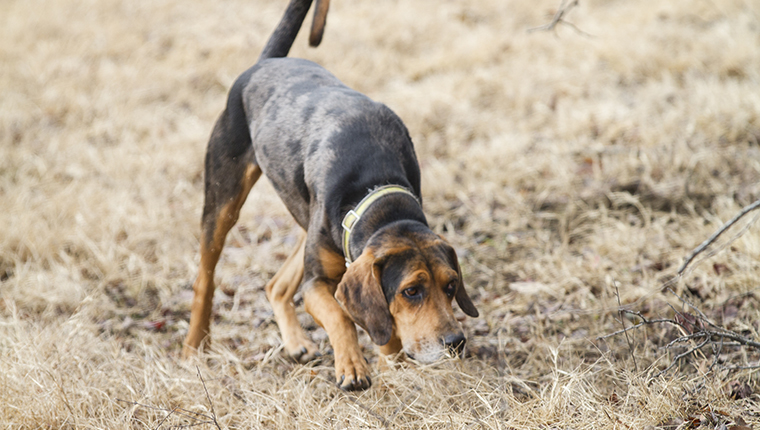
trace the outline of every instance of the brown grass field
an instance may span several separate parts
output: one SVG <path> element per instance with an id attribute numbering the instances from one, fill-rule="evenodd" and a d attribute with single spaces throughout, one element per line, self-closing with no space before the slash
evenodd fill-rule
<path id="1" fill-rule="evenodd" d="M 760 325 L 760 228 L 747 216 L 672 284 L 673 292 L 663 288 L 687 255 L 742 207 L 760 198 L 760 3 L 756 0 L 584 0 L 565 17 L 569 23 L 550 31 L 526 31 L 551 21 L 560 0 L 333 0 L 322 46 L 308 49 L 304 30 L 290 54 L 319 62 L 353 88 L 389 105 L 408 124 L 422 168 L 424 204 L 432 227 L 457 246 L 466 282 L 482 317 L 462 319 L 469 339 L 466 359 L 378 370 L 376 352 L 365 333 L 360 338 L 373 370 L 373 387 L 362 393 L 343 393 L 334 386 L 331 350 L 324 331 L 304 314 L 301 322 L 326 355 L 321 361 L 300 365 L 286 359 L 263 287 L 292 249 L 298 230 L 266 181 L 254 187 L 219 264 L 210 351 L 193 360 L 179 360 L 197 265 L 206 140 L 235 77 L 253 63 L 286 6 L 286 0 L 230 0 L 224 1 L 0 0 L 0 429 L 65 428 L 138 429 L 199 428 L 323 429 L 368 428 L 439 429 L 760 429 L 759 351 L 715 340 L 657 376 L 698 340 L 667 345 L 685 333 L 666 323 L 648 325 L 607 339 L 597 339 L 641 321 L 632 315 L 620 316 L 618 303 L 649 318 L 685 318 L 697 312 L 674 295 L 681 295 L 718 325 L 757 341 Z"/>

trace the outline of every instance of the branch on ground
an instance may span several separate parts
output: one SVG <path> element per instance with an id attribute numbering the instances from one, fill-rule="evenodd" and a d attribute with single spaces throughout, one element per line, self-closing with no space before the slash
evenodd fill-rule
<path id="1" fill-rule="evenodd" d="M 724 233 L 737 223 L 744 216 L 760 207 L 760 199 L 753 203 L 745 207 L 690 253 L 680 267 L 674 277 L 661 286 L 661 290 L 669 292 L 680 300 L 685 310 L 680 311 L 670 305 L 674 313 L 672 318 L 649 319 L 640 312 L 624 309 L 618 300 L 619 308 L 618 312 L 622 319 L 624 313 L 638 318 L 642 321 L 627 328 L 623 323 L 623 329 L 597 338 L 597 340 L 604 340 L 622 334 L 626 335 L 626 341 L 631 349 L 631 342 L 628 338 L 628 332 L 646 326 L 670 325 L 677 328 L 681 335 L 671 340 L 663 349 L 679 351 L 667 367 L 654 375 L 656 377 L 666 373 L 675 367 L 680 361 L 701 351 L 706 347 L 712 348 L 713 362 L 709 369 L 716 367 L 720 354 L 724 349 L 734 347 L 743 347 L 750 348 L 760 351 L 760 343 L 739 333 L 720 326 L 711 320 L 699 308 L 671 289 L 671 286 L 681 279 L 689 266 L 695 258 L 707 249 Z M 760 363 L 753 365 L 729 366 L 720 366 L 726 370 L 760 369 Z M 722 249 L 742 235 L 756 220 L 758 216 L 743 227 L 741 231 L 718 249 Z"/>
<path id="2" fill-rule="evenodd" d="M 210 415 L 203 414 L 186 409 L 177 407 L 171 409 L 142 404 L 134 401 L 130 401 L 116 398 L 116 401 L 134 406 L 136 408 L 143 408 L 166 413 L 155 428 L 157 430 L 173 415 L 178 416 L 185 420 L 189 420 L 189 423 L 185 424 L 168 426 L 171 428 L 191 428 L 203 425 L 213 425 L 217 430 L 222 430 L 217 420 L 212 402 L 210 397 L 204 380 L 199 369 L 196 365 L 197 375 L 201 382 L 210 408 Z"/>

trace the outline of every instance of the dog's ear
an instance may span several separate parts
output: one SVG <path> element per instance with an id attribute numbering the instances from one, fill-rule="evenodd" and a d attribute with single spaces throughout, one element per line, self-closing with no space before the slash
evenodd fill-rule
<path id="1" fill-rule="evenodd" d="M 370 249 L 365 249 L 361 256 L 349 265 L 337 288 L 335 296 L 339 303 L 355 323 L 362 327 L 370 336 L 373 342 L 378 345 L 384 345 L 388 343 L 391 337 L 393 329 L 393 323 L 388 304 L 384 295 L 381 284 L 381 269 L 382 259 L 377 259 Z"/>
<path id="2" fill-rule="evenodd" d="M 458 283 L 455 295 L 455 299 L 462 311 L 467 315 L 474 318 L 479 316 L 479 313 L 466 291 L 461 270 L 455 250 L 444 240 L 443 246 L 447 254 L 452 265 L 456 269 L 458 276 Z"/>

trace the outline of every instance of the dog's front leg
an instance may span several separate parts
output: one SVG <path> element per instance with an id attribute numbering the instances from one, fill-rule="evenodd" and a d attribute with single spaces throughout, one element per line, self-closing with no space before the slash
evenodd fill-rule
<path id="1" fill-rule="evenodd" d="M 329 280 L 315 279 L 303 284 L 303 296 L 306 311 L 313 317 L 315 321 L 326 330 L 334 351 L 336 378 L 339 387 L 344 390 L 362 390 L 368 388 L 372 384 L 369 375 L 369 367 L 362 353 L 359 345 L 356 327 L 354 323 L 345 313 L 334 297 L 335 284 Z"/>
<path id="2" fill-rule="evenodd" d="M 295 310 L 293 298 L 302 280 L 304 272 L 304 254 L 305 234 L 302 233 L 297 246 L 295 250 L 265 287 L 266 295 L 272 306 L 277 324 L 280 330 L 286 352 L 297 361 L 304 363 L 320 355 L 317 347 L 305 334 L 298 321 Z"/>

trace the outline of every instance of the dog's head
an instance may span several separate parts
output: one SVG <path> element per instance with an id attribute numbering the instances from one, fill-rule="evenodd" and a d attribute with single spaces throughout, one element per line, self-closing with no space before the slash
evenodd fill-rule
<path id="1" fill-rule="evenodd" d="M 394 333 L 402 343 L 403 351 L 408 355 L 423 362 L 432 362 L 451 352 L 460 353 L 466 341 L 461 326 L 454 316 L 451 302 L 455 299 L 464 313 L 472 317 L 478 317 L 478 312 L 465 289 L 456 253 L 446 240 L 432 232 L 428 227 L 418 222 L 402 221 L 381 229 L 372 236 L 360 257 L 349 266 L 337 288 L 336 297 L 341 305 L 354 321 L 368 332 L 374 343 L 381 345 L 386 344 Z"/>

